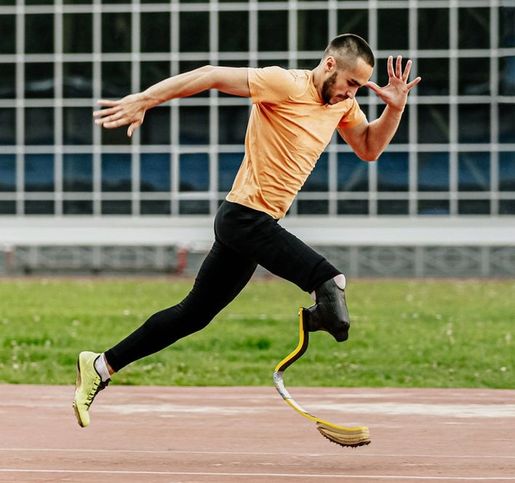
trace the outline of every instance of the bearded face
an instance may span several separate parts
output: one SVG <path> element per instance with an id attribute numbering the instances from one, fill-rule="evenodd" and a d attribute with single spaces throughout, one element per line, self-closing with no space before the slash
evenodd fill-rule
<path id="1" fill-rule="evenodd" d="M 334 95 L 334 90 L 333 88 L 337 78 L 337 72 L 335 71 L 330 77 L 323 82 L 322 89 L 321 93 L 324 104 L 331 104 L 330 100 Z"/>

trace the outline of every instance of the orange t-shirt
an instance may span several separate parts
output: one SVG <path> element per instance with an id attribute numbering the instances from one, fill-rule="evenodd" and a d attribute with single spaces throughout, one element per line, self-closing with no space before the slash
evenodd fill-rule
<path id="1" fill-rule="evenodd" d="M 318 159 L 330 141 L 335 129 L 356 126 L 367 119 L 355 99 L 348 99 L 333 105 L 323 104 L 314 85 L 312 72 L 308 70 L 288 70 L 278 67 L 248 69 L 248 83 L 253 104 L 245 138 L 245 155 L 230 192 L 227 196 L 227 200 L 267 213 L 275 219 L 283 217 L 314 167 Z"/>

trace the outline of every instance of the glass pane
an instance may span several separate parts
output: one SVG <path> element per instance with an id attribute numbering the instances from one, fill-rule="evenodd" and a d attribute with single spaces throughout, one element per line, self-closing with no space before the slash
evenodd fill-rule
<path id="1" fill-rule="evenodd" d="M 0 192 L 11 192 L 16 191 L 16 159 L 15 155 L 0 155 Z"/>
<path id="2" fill-rule="evenodd" d="M 103 154 L 101 159 L 102 165 L 101 175 L 102 177 L 102 191 L 112 191 L 116 192 L 131 191 L 131 154 Z"/>
<path id="3" fill-rule="evenodd" d="M 377 164 L 377 187 L 378 191 L 408 191 L 409 187 L 408 164 L 408 153 L 387 153 L 382 154 Z"/>
<path id="4" fill-rule="evenodd" d="M 141 52 L 169 52 L 171 47 L 170 44 L 170 14 L 167 12 L 152 12 L 150 13 L 141 13 L 140 19 L 141 23 L 140 44 Z"/>
<path id="5" fill-rule="evenodd" d="M 25 52 L 37 54 L 42 53 L 53 53 L 54 49 L 54 28 L 53 15 L 49 14 L 25 14 Z"/>
<path id="6" fill-rule="evenodd" d="M 209 144 L 209 107 L 183 107 L 181 106 L 179 110 L 179 121 L 180 125 L 179 130 L 179 136 L 180 144 L 192 145 L 205 144 Z"/>
<path id="7" fill-rule="evenodd" d="M 196 153 L 192 154 L 184 154 L 180 155 L 179 177 L 179 190 L 183 192 L 200 191 L 205 191 L 209 190 L 209 158 L 207 154 L 203 153 Z"/>
<path id="8" fill-rule="evenodd" d="M 490 215 L 490 200 L 458 200 L 458 213 L 461 215 Z"/>
<path id="9" fill-rule="evenodd" d="M 204 215 L 209 214 L 209 200 L 180 200 L 179 205 L 179 213 L 186 215 Z"/>
<path id="10" fill-rule="evenodd" d="M 96 128 L 101 130 L 101 141 L 102 145 L 106 146 L 115 145 L 123 146 L 127 146 L 131 144 L 131 139 L 127 135 L 127 125 L 122 127 L 113 129 L 102 129 L 98 127 Z"/>
<path id="11" fill-rule="evenodd" d="M 507 56 L 509 57 L 499 58 L 499 95 L 511 95 L 511 96 L 515 95 L 515 56 Z"/>
<path id="12" fill-rule="evenodd" d="M 0 126 L 2 126 L 2 129 L 0 129 L 0 145 L 16 145 L 16 131 L 15 112 L 15 108 L 0 108 Z"/>
<path id="13" fill-rule="evenodd" d="M 459 63 L 458 92 L 459 95 L 490 95 L 490 58 L 460 58 Z"/>
<path id="14" fill-rule="evenodd" d="M 360 159 L 353 153 L 338 153 L 337 164 L 337 187 L 338 191 L 345 191 L 349 192 L 356 191 L 368 191 L 368 178 L 369 168 L 368 164 Z"/>
<path id="15" fill-rule="evenodd" d="M 324 191 L 328 191 L 329 187 L 328 182 L 328 174 L 329 168 L 328 157 L 327 153 L 323 153 L 320 157 L 315 166 L 315 167 L 303 186 L 302 188 L 302 192 Z"/>
<path id="16" fill-rule="evenodd" d="M 143 153 L 140 158 L 140 190 L 143 192 L 168 192 L 170 189 L 170 155 L 167 153 Z"/>
<path id="17" fill-rule="evenodd" d="M 450 213 L 449 200 L 418 200 L 418 215 L 449 215 Z"/>
<path id="18" fill-rule="evenodd" d="M 89 53 L 93 51 L 92 30 L 92 15 L 88 13 L 84 14 L 63 14 L 63 53 Z M 79 31 L 81 35 L 77 35 Z"/>
<path id="19" fill-rule="evenodd" d="M 515 7 L 499 7 L 499 46 L 508 48 L 515 47 L 515 34 L 513 26 L 515 23 Z"/>
<path id="20" fill-rule="evenodd" d="M 297 205 L 297 213 L 300 215 L 327 215 L 328 213 L 329 205 L 327 200 L 298 200 Z"/>
<path id="21" fill-rule="evenodd" d="M 450 178 L 449 169 L 449 153 L 418 153 L 418 191 L 424 192 L 431 191 L 449 191 Z"/>
<path id="22" fill-rule="evenodd" d="M 499 155 L 499 190 L 504 191 L 515 191 L 515 152 L 500 152 Z"/>
<path id="23" fill-rule="evenodd" d="M 258 51 L 288 51 L 288 12 L 284 11 L 258 11 Z"/>
<path id="24" fill-rule="evenodd" d="M 218 160 L 218 191 L 223 192 L 227 192 L 231 190 L 233 182 L 243 159 L 244 153 L 220 153 Z"/>
<path id="25" fill-rule="evenodd" d="M 490 191 L 490 153 L 459 153 L 458 160 L 458 189 L 461 191 Z"/>
<path id="26" fill-rule="evenodd" d="M 445 143 L 449 142 L 449 105 L 418 105 L 418 141 L 421 143 Z"/>
<path id="27" fill-rule="evenodd" d="M 499 214 L 502 215 L 515 215 L 515 200 L 500 200 L 499 203 Z"/>
<path id="28" fill-rule="evenodd" d="M 144 200 L 140 202 L 140 215 L 171 215 L 171 206 L 169 200 Z"/>
<path id="29" fill-rule="evenodd" d="M 343 33 L 351 32 L 361 36 L 365 39 L 368 39 L 368 10 L 351 10 L 343 9 L 338 11 L 337 18 L 338 32 Z M 324 50 L 325 46 L 321 47 L 317 50 Z"/>
<path id="30" fill-rule="evenodd" d="M 25 154 L 24 173 L 24 189 L 28 192 L 50 192 L 54 190 L 54 156 L 51 154 Z"/>
<path id="31" fill-rule="evenodd" d="M 2 32 L 2 40 L 0 43 L 0 54 L 14 54 L 16 50 L 15 39 L 15 28 L 16 24 L 14 15 L 0 15 L 0 32 Z"/>
<path id="32" fill-rule="evenodd" d="M 409 204 L 407 200 L 378 200 L 377 207 L 377 211 L 378 215 L 404 215 L 408 214 L 409 210 Z"/>
<path id="33" fill-rule="evenodd" d="M 327 45 L 328 33 L 328 14 L 327 10 L 301 10 L 297 12 L 297 22 L 298 34 L 297 39 L 298 43 L 297 47 L 299 51 L 323 51 Z"/>
<path id="34" fill-rule="evenodd" d="M 421 58 L 415 60 L 415 67 L 418 75 L 422 76 L 422 81 L 417 87 L 417 91 L 419 95 L 449 95 L 449 81 L 450 77 L 449 70 L 449 59 L 429 58 Z"/>
<path id="35" fill-rule="evenodd" d="M 25 143 L 32 145 L 54 145 L 54 112 L 53 108 L 25 108 Z"/>
<path id="36" fill-rule="evenodd" d="M 120 98 L 128 95 L 131 91 L 131 62 L 102 62 L 102 97 L 109 98 Z"/>
<path id="37" fill-rule="evenodd" d="M 102 52 L 131 52 L 131 13 L 116 12 L 114 13 L 102 13 Z"/>
<path id="38" fill-rule="evenodd" d="M 140 128 L 140 136 L 141 144 L 147 145 L 166 144 L 170 144 L 170 135 L 171 137 L 170 128 L 171 124 L 170 119 L 170 107 L 166 106 L 154 108 L 146 114 L 144 122 Z"/>
<path id="39" fill-rule="evenodd" d="M 16 214 L 16 202 L 14 201 L 4 201 L 0 200 L 0 215 L 11 215 Z"/>
<path id="40" fill-rule="evenodd" d="M 25 214 L 30 215 L 54 215 L 54 200 L 25 200 Z"/>
<path id="41" fill-rule="evenodd" d="M 1 64 L 0 73 L 0 98 L 9 98 L 11 99 L 16 97 L 15 76 L 15 63 L 8 63 L 6 64 Z"/>
<path id="42" fill-rule="evenodd" d="M 141 62 L 140 66 L 141 90 L 145 89 L 156 83 L 161 81 L 171 76 L 170 62 Z"/>
<path id="43" fill-rule="evenodd" d="M 93 215 L 93 202 L 90 200 L 63 200 L 63 215 Z"/>
<path id="44" fill-rule="evenodd" d="M 409 121 L 410 113 L 409 109 L 405 109 L 402 116 L 399 126 L 394 136 L 391 141 L 392 144 L 409 144 Z"/>
<path id="45" fill-rule="evenodd" d="M 101 204 L 101 211 L 102 215 L 130 215 L 132 211 L 131 201 L 127 200 L 103 200 Z"/>
<path id="46" fill-rule="evenodd" d="M 209 52 L 209 13 L 205 12 L 181 12 L 179 17 L 180 21 L 180 52 Z"/>
<path id="47" fill-rule="evenodd" d="M 514 127 L 515 111 L 515 104 L 499 103 L 499 141 L 503 143 L 511 143 L 515 142 L 515 131 Z"/>
<path id="48" fill-rule="evenodd" d="M 368 206 L 368 200 L 339 200 L 337 204 L 337 213 L 340 215 L 368 215 L 369 211 Z"/>
<path id="49" fill-rule="evenodd" d="M 458 20 L 459 24 L 458 33 L 458 48 L 463 49 L 486 49 L 490 47 L 490 12 L 489 8 L 475 8 L 462 8 L 458 9 Z"/>
<path id="50" fill-rule="evenodd" d="M 488 143 L 490 140 L 490 104 L 474 104 L 470 105 L 458 105 L 458 140 L 462 143 Z"/>
<path id="51" fill-rule="evenodd" d="M 218 110 L 219 114 L 219 144 L 244 144 L 247 124 L 249 114 L 248 107 L 244 106 L 220 106 Z"/>
<path id="52" fill-rule="evenodd" d="M 79 145 L 92 144 L 93 140 L 92 138 L 93 128 L 92 110 L 88 107 L 65 107 L 63 110 L 63 144 L 68 145 Z"/>
<path id="53" fill-rule="evenodd" d="M 54 68 L 53 63 L 27 63 L 25 66 L 25 97 L 30 98 L 50 98 L 54 97 Z"/>
<path id="54" fill-rule="evenodd" d="M 442 8 L 429 8 L 431 9 L 420 8 L 418 11 L 418 45 L 419 49 L 426 49 L 430 50 L 445 49 L 449 49 L 449 10 Z"/>
<path id="55" fill-rule="evenodd" d="M 91 154 L 63 154 L 63 191 L 68 192 L 91 192 L 93 189 L 93 163 Z"/>
<path id="56" fill-rule="evenodd" d="M 66 98 L 91 98 L 93 95 L 93 88 L 92 65 L 93 64 L 86 62 L 71 63 L 63 63 L 63 96 Z"/>
<path id="57" fill-rule="evenodd" d="M 244 11 L 234 11 L 232 12 L 219 12 L 219 49 L 221 52 L 236 51 L 247 51 L 249 47 L 248 36 L 249 25 L 248 12 Z"/>
<path id="58" fill-rule="evenodd" d="M 389 50 L 408 49 L 409 45 L 409 32 L 408 23 L 409 11 L 406 9 L 380 9 L 378 12 L 378 47 L 382 50 Z"/>

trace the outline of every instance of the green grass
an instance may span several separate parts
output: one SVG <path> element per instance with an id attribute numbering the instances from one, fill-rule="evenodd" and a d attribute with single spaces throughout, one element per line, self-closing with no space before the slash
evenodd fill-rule
<path id="1" fill-rule="evenodd" d="M 340 345 L 325 333 L 312 333 L 309 351 L 286 373 L 287 385 L 323 386 L 470 387 L 511 388 L 515 387 L 515 281 L 462 281 L 356 280 L 346 289 L 352 322 L 351 339 Z M 110 347 L 138 326 L 153 312 L 178 302 L 190 288 L 191 280 L 135 279 L 130 280 L 18 279 L 0 281 L 0 383 L 73 384 L 77 352 L 86 349 L 101 351 Z M 115 381 L 122 384 L 191 385 L 271 385 L 271 374 L 276 363 L 294 348 L 297 342 L 297 307 L 311 304 L 309 296 L 283 280 L 254 282 L 203 331 L 186 338 L 159 353 L 132 364 L 117 375 Z"/>

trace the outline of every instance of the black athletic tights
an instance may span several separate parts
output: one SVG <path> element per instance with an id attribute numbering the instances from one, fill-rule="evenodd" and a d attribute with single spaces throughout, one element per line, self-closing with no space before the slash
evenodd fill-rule
<path id="1" fill-rule="evenodd" d="M 270 215 L 233 203 L 224 201 L 215 218 L 215 241 L 200 269 L 190 293 L 179 304 L 154 314 L 141 326 L 126 338 L 105 353 L 106 359 L 113 369 L 117 371 L 134 361 L 163 349 L 178 340 L 203 328 L 226 306 L 233 300 L 249 281 L 258 263 L 275 274 L 298 285 L 304 291 L 311 292 L 321 284 L 340 273 L 327 260 L 283 228 Z"/>

